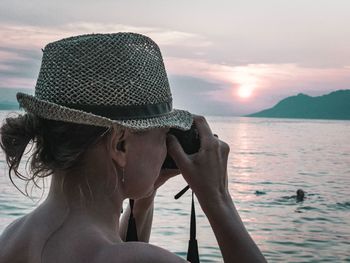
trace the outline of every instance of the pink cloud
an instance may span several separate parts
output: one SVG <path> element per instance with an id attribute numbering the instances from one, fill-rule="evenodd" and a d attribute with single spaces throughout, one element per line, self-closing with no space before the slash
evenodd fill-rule
<path id="1" fill-rule="evenodd" d="M 118 24 L 92 23 L 82 22 L 65 24 L 58 26 L 44 27 L 23 25 L 5 24 L 0 24 L 0 48 L 26 50 L 36 52 L 42 48 L 48 43 L 57 40 L 74 35 L 95 33 L 126 32 L 138 32 L 149 36 L 157 42 L 161 46 L 167 47 L 171 46 L 187 48 L 192 48 L 205 47 L 211 45 L 209 41 L 197 34 L 173 30 L 167 30 L 155 27 L 137 27 L 128 25 Z M 0 70 L 4 72 L 9 71 L 16 73 L 16 67 L 10 64 L 11 62 L 25 60 L 29 59 L 14 51 L 8 51 L 0 50 Z M 33 87 L 35 75 L 32 79 L 27 78 L 9 77 L 2 77 L 1 84 L 2 87 Z"/>
<path id="2" fill-rule="evenodd" d="M 74 23 L 64 24 L 59 26 L 45 27 L 5 24 L 0 25 L 0 46 L 25 49 L 32 49 L 43 48 L 47 43 L 71 36 L 82 34 L 100 33 L 123 32 L 135 32 L 145 34 L 153 39 L 161 46 L 194 47 L 196 48 L 209 46 L 212 44 L 203 37 L 197 34 L 187 32 L 172 30 L 168 30 L 155 27 L 139 27 L 121 24 L 90 23 L 86 22 L 78 22 Z"/>
<path id="3" fill-rule="evenodd" d="M 29 78 L 6 78 L 2 77 L 1 76 L 0 81 L 2 87 L 11 88 L 24 88 L 33 89 L 35 86 L 36 80 Z"/>
<path id="4" fill-rule="evenodd" d="M 307 93 L 310 95 L 320 95 L 336 89 L 350 89 L 350 67 L 336 68 L 309 68 L 301 67 L 296 64 L 250 64 L 243 66 L 239 66 L 209 63 L 205 60 L 201 59 L 196 60 L 192 59 L 170 57 L 172 58 L 166 58 L 165 62 L 168 72 L 172 74 L 194 76 L 219 83 L 223 87 L 206 93 L 212 100 L 230 103 L 241 109 L 243 113 L 247 113 L 267 107 L 271 107 L 283 97 L 294 95 L 301 92 Z M 243 92 L 250 93 L 253 94 L 247 98 L 243 98 L 238 95 Z"/>
<path id="5" fill-rule="evenodd" d="M 254 108 L 258 105 L 262 107 L 275 102 L 280 96 L 291 95 L 301 92 L 310 92 L 317 95 L 336 89 L 345 88 L 350 88 L 346 86 L 350 81 L 350 66 L 339 68 L 305 68 L 296 63 L 266 64 L 254 64 L 238 65 L 223 63 L 213 63 L 203 58 L 205 53 L 213 48 L 212 43 L 202 36 L 188 32 L 169 30 L 153 27 L 137 27 L 128 25 L 80 22 L 51 27 L 42 27 L 4 24 L 0 25 L 0 47 L 6 47 L 30 50 L 37 50 L 44 47 L 48 43 L 69 36 L 97 32 L 105 33 L 110 32 L 137 32 L 145 34 L 154 39 L 160 46 L 166 48 L 171 47 L 180 55 L 164 56 L 165 64 L 168 74 L 181 75 L 196 77 L 218 84 L 222 88 L 205 93 L 210 99 L 223 102 L 230 102 Z M 1 82 L 2 87 L 34 87 L 36 75 L 32 78 L 2 77 Z M 0 51 L 0 71 L 17 70 L 5 62 L 18 61 L 26 59 L 19 54 L 8 51 Z M 239 98 L 238 93 L 249 93 L 253 95 L 246 99 Z M 189 58 L 184 55 L 183 50 L 201 58 Z"/>
<path id="6" fill-rule="evenodd" d="M 341 68 L 307 68 L 301 67 L 296 64 L 250 64 L 243 66 L 239 66 L 209 63 L 202 59 L 195 60 L 193 59 L 171 57 L 165 59 L 166 68 L 171 74 L 186 75 L 200 77 L 208 80 L 212 80 L 229 85 L 237 86 L 244 85 L 250 85 L 253 89 L 260 90 L 276 90 L 277 87 L 284 83 L 297 86 L 301 83 L 311 83 L 317 81 L 317 83 L 330 83 L 340 82 L 348 79 L 350 75 L 350 66 Z"/>
<path id="7" fill-rule="evenodd" d="M 26 58 L 17 53 L 9 51 L 6 51 L 0 50 L 0 61 L 4 61 L 15 60 L 26 60 Z"/>

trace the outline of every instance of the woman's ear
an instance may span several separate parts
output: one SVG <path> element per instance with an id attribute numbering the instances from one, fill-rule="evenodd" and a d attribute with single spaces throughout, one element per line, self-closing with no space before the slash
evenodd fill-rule
<path id="1" fill-rule="evenodd" d="M 125 167 L 126 163 L 126 155 L 125 140 L 126 140 L 128 136 L 128 132 L 124 129 L 120 129 L 119 127 L 113 127 L 113 131 L 112 131 L 109 143 L 110 143 L 109 148 L 110 153 L 113 160 L 115 162 L 121 167 Z"/>
<path id="2" fill-rule="evenodd" d="M 119 141 L 117 144 L 117 150 L 125 151 L 125 141 Z"/>

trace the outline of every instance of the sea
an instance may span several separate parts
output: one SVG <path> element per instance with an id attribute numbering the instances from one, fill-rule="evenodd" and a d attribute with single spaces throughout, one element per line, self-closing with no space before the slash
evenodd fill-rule
<path id="1" fill-rule="evenodd" d="M 230 145 L 230 151 L 228 163 L 228 185 L 230 194 L 247 229 L 269 262 L 350 262 L 350 121 L 229 117 L 206 116 L 213 132 Z M 159 189 L 156 197 L 152 231 L 150 243 L 166 249 L 186 259 L 190 230 L 191 192 L 187 192 L 179 199 L 175 200 L 174 195 L 187 185 L 180 174 L 169 180 Z M 47 196 L 49 181 L 41 189 L 33 187 L 32 198 L 25 197 L 13 186 L 9 179 L 4 154 L 0 151 L 0 234 L 10 222 L 36 208 Z M 197 237 L 201 262 L 223 262 L 220 250 L 208 220 L 201 209 L 197 199 L 195 198 Z M 298 201 L 294 198 L 298 189 L 302 189 L 306 192 L 304 201 Z M 7 116 L 12 113 L 1 111 L 0 122 Z M 23 183 L 16 181 L 21 189 Z"/>

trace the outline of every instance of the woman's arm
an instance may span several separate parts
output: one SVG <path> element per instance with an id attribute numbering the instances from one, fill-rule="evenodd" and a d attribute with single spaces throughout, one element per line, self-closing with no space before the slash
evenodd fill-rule
<path id="1" fill-rule="evenodd" d="M 245 228 L 234 205 L 228 189 L 228 182 L 227 165 L 229 152 L 230 150 L 229 145 L 215 137 L 204 117 L 195 115 L 194 119 L 200 138 L 201 147 L 197 153 L 191 155 L 187 155 L 176 138 L 168 134 L 167 141 L 168 152 L 182 172 L 182 175 L 196 195 L 204 213 L 208 218 L 221 250 L 224 262 L 266 262 L 265 258 Z"/>
<path id="2" fill-rule="evenodd" d="M 149 242 L 151 231 L 153 218 L 154 202 L 154 198 L 156 194 L 156 190 L 152 195 L 146 198 L 135 200 L 133 209 L 133 213 L 136 223 L 137 232 L 139 241 L 145 242 Z M 121 218 L 119 228 L 119 234 L 122 240 L 125 241 L 130 213 L 130 205 L 129 203 Z"/>

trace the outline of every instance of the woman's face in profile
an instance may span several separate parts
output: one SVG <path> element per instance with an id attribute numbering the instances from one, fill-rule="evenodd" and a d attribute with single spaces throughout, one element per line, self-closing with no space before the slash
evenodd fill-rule
<path id="1" fill-rule="evenodd" d="M 128 145 L 129 144 L 124 177 L 125 177 L 125 183 L 128 188 L 124 190 L 136 198 L 146 197 L 154 191 L 153 187 L 156 180 L 160 173 L 161 167 L 165 159 L 167 153 L 166 138 L 169 128 L 157 128 L 138 134 L 130 134 Z"/>

